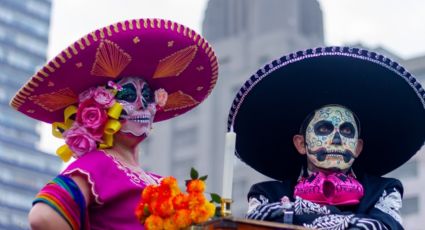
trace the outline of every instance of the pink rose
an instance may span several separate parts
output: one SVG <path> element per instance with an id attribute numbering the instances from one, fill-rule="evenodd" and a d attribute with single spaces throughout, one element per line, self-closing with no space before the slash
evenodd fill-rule
<path id="1" fill-rule="evenodd" d="M 94 137 L 88 132 L 88 130 L 81 126 L 76 126 L 64 132 L 63 134 L 66 143 L 73 152 L 77 158 L 88 152 L 95 150 L 97 147 L 96 141 Z"/>
<path id="2" fill-rule="evenodd" d="M 168 93 L 163 89 L 161 88 L 155 91 L 155 102 L 161 107 L 165 106 L 166 103 L 168 98 Z"/>
<path id="3" fill-rule="evenodd" d="M 112 106 L 115 103 L 114 96 L 110 91 L 102 87 L 95 88 L 93 96 L 95 101 L 99 104 L 103 106 L 108 108 Z"/>
<path id="4" fill-rule="evenodd" d="M 79 94 L 79 102 L 82 102 L 93 97 L 95 89 L 96 88 L 91 87 L 93 88 L 90 88 L 86 90 Z"/>
<path id="5" fill-rule="evenodd" d="M 94 132 L 98 133 L 97 130 L 101 128 L 103 133 L 103 126 L 107 121 L 107 114 L 105 110 L 106 109 L 101 108 L 97 103 L 90 99 L 83 102 L 79 105 L 77 113 L 77 120 L 80 124 L 94 133 Z"/>

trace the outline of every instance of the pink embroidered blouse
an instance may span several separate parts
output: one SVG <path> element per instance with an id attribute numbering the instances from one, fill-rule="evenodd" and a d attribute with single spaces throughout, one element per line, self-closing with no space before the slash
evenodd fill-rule
<path id="1" fill-rule="evenodd" d="M 97 150 L 92 152 L 87 153 L 83 156 L 72 163 L 61 173 L 65 175 L 85 175 L 91 187 L 91 192 L 94 198 L 94 202 L 90 204 L 88 210 L 91 229 L 143 229 L 143 227 L 137 219 L 135 215 L 135 208 L 140 199 L 142 190 L 149 184 L 155 184 L 159 183 L 160 177 L 154 174 L 144 172 L 143 170 L 137 171 L 131 169 L 120 162 L 114 157 L 102 151 Z"/>

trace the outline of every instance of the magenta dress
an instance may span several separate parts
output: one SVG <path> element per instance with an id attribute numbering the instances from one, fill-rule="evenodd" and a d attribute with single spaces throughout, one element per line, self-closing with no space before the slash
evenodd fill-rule
<path id="1" fill-rule="evenodd" d="M 118 229 L 122 230 L 131 229 L 144 229 L 142 224 L 138 221 L 135 215 L 135 209 L 140 199 L 142 190 L 149 184 L 155 184 L 159 183 L 160 179 L 158 175 L 147 173 L 142 170 L 133 170 L 123 164 L 114 157 L 102 151 L 97 150 L 86 154 L 69 165 L 62 173 L 64 175 L 82 175 L 86 177 L 91 187 L 91 195 L 94 198 L 88 208 L 90 225 L 91 229 Z"/>

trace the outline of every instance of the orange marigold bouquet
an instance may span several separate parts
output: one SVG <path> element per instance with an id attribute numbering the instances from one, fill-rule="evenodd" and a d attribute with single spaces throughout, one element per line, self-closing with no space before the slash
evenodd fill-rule
<path id="1" fill-rule="evenodd" d="M 147 230 L 165 229 L 169 230 L 185 228 L 193 224 L 198 224 L 206 221 L 215 215 L 216 207 L 213 202 L 220 203 L 221 198 L 217 194 L 211 193 L 211 201 L 208 201 L 204 195 L 206 185 L 205 182 L 207 176 L 200 177 L 197 171 L 191 168 L 191 179 L 186 181 L 186 193 L 179 189 L 177 180 L 173 177 L 164 177 L 159 185 L 149 185 L 143 190 L 141 200 L 136 209 L 136 215 Z"/>

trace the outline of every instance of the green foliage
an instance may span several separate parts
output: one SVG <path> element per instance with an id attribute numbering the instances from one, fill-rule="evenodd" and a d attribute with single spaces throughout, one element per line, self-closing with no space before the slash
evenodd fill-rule
<path id="1" fill-rule="evenodd" d="M 200 174 L 196 171 L 198 170 L 195 170 L 192 166 L 190 173 L 191 179 L 193 180 L 198 179 L 199 175 Z"/>
<path id="2" fill-rule="evenodd" d="M 210 194 L 211 198 L 211 202 L 215 202 L 216 203 L 221 204 L 221 198 L 218 194 L 214 193 L 212 193 Z"/>

